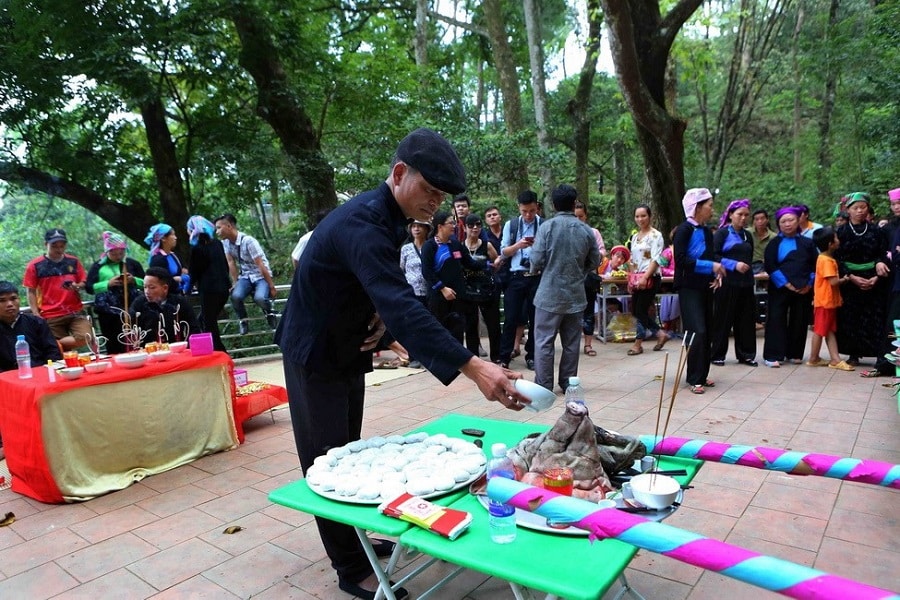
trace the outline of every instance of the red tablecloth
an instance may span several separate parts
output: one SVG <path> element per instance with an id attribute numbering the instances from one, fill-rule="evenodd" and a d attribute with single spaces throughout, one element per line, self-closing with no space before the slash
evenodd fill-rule
<path id="1" fill-rule="evenodd" d="M 280 386 L 256 382 L 250 382 L 245 386 L 238 388 L 234 401 L 234 418 L 240 444 L 244 442 L 243 422 L 270 409 L 288 402 L 286 389 Z M 246 391 L 265 386 L 250 392 Z"/>
<path id="2" fill-rule="evenodd" d="M 234 399 L 233 364 L 228 354 L 218 352 L 197 358 L 187 352 L 171 355 L 167 361 L 147 363 L 138 369 L 128 369 L 114 364 L 104 373 L 84 375 L 76 381 L 63 380 L 58 373 L 55 382 L 49 382 L 47 368 L 35 368 L 33 379 L 18 379 L 16 371 L 0 373 L 0 426 L 13 490 L 45 502 L 85 499 L 98 495 L 96 485 L 105 486 L 104 478 L 109 475 L 109 487 L 98 493 L 120 489 L 144 476 L 172 468 L 204 455 L 233 447 L 237 442 L 232 403 Z M 93 486 L 87 494 L 78 491 Z"/>

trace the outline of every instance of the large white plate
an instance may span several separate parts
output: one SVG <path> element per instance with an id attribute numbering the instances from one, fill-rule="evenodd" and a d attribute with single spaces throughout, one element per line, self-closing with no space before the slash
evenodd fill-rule
<path id="1" fill-rule="evenodd" d="M 339 495 L 333 491 L 324 491 L 317 486 L 308 484 L 310 489 L 315 493 L 323 497 L 346 503 L 365 505 L 377 505 L 387 500 L 379 496 L 377 499 L 365 500 L 354 497 L 343 496 Z M 430 499 L 439 497 L 445 495 L 469 485 L 480 477 L 484 472 L 484 468 L 481 471 L 472 476 L 467 480 L 456 484 L 452 489 L 436 491 L 426 495 L 420 496 L 425 499 Z"/>
<path id="2" fill-rule="evenodd" d="M 570 526 L 564 529 L 553 528 L 547 525 L 546 517 L 521 509 L 516 508 L 516 521 L 517 525 L 525 528 L 559 535 L 574 536 L 588 536 L 589 532 L 584 529 Z M 683 498 L 683 490 L 681 490 L 676 498 L 676 503 L 664 509 L 653 511 L 634 513 L 649 520 L 660 522 L 676 511 Z M 488 498 L 482 495 L 477 498 L 482 505 L 487 511 L 488 505 Z M 617 508 L 622 508 L 626 506 L 622 497 L 618 495 L 615 499 Z"/>

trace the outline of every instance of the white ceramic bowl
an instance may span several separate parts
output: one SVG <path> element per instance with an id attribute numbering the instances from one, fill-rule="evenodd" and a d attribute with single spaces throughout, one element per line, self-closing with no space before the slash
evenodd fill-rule
<path id="1" fill-rule="evenodd" d="M 137 368 L 141 366 L 149 359 L 149 355 L 145 352 L 142 351 L 138 352 L 134 352 L 114 355 L 114 359 L 117 365 L 123 366 L 127 368 Z"/>
<path id="2" fill-rule="evenodd" d="M 156 362 L 163 361 L 168 359 L 173 352 L 170 350 L 159 350 L 149 354 L 151 360 Z"/>
<path id="3" fill-rule="evenodd" d="M 59 370 L 58 372 L 64 379 L 71 380 L 75 380 L 81 377 L 84 372 L 84 367 L 79 366 L 77 367 L 67 367 Z"/>
<path id="4" fill-rule="evenodd" d="M 631 489 L 635 500 L 650 508 L 659 509 L 667 508 L 674 503 L 682 485 L 674 478 L 663 475 L 657 475 L 645 473 L 632 477 L 631 482 Z"/>
<path id="5" fill-rule="evenodd" d="M 551 391 L 536 383 L 523 379 L 517 379 L 514 384 L 517 391 L 523 396 L 529 399 L 531 403 L 525 407 L 535 411 L 541 411 L 550 408 L 556 400 L 556 395 Z"/>
<path id="6" fill-rule="evenodd" d="M 97 362 L 92 362 L 85 365 L 84 368 L 88 373 L 102 373 L 110 367 L 111 363 L 108 361 L 99 361 Z"/>
<path id="7" fill-rule="evenodd" d="M 169 350 L 174 353 L 180 353 L 185 351 L 188 347 L 188 344 L 185 340 L 180 342 L 174 342 L 168 344 Z"/>

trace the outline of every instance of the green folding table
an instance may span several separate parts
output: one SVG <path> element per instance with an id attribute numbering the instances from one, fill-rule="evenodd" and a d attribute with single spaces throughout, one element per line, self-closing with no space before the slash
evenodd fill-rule
<path id="1" fill-rule="evenodd" d="M 314 515 L 331 519 L 355 527 L 381 584 L 381 591 L 390 600 L 394 600 L 388 577 L 395 567 L 402 548 L 418 551 L 433 558 L 430 562 L 416 569 L 396 584 L 401 585 L 418 575 L 437 559 L 460 567 L 417 598 L 424 599 L 436 592 L 462 569 L 471 569 L 508 581 L 516 598 L 525 599 L 533 589 L 545 593 L 548 599 L 560 597 L 572 600 L 594 600 L 600 598 L 618 579 L 623 585 L 617 597 L 629 591 L 640 598 L 628 584 L 623 572 L 637 551 L 634 546 L 612 539 L 592 542 L 585 536 L 558 535 L 519 527 L 516 540 L 510 544 L 499 545 L 490 541 L 487 510 L 465 488 L 432 501 L 468 512 L 474 517 L 470 529 L 453 541 L 401 521 L 380 515 L 375 506 L 343 503 L 318 496 L 302 480 L 273 491 L 269 496 L 271 501 Z M 491 419 L 458 414 L 449 414 L 414 430 L 471 440 L 476 439 L 461 432 L 465 428 L 484 430 L 483 442 L 486 453 L 496 441 L 512 446 L 529 434 L 545 431 L 548 426 Z M 399 538 L 399 543 L 386 568 L 382 568 L 366 535 L 366 530 Z M 685 469 L 688 475 L 676 478 L 683 484 L 690 482 L 699 470 L 702 461 L 661 456 L 659 469 Z"/>

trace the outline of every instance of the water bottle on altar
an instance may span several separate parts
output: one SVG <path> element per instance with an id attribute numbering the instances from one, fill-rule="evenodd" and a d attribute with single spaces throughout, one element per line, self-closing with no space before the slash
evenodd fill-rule
<path id="1" fill-rule="evenodd" d="M 18 335 L 15 345 L 15 351 L 18 367 L 18 377 L 21 379 L 27 379 L 32 378 L 32 370 L 30 350 L 28 342 L 25 339 L 25 335 Z"/>
<path id="2" fill-rule="evenodd" d="M 568 386 L 565 392 L 565 402 L 575 402 L 582 405 L 586 404 L 583 389 L 580 384 L 580 378 L 576 376 L 574 377 L 569 377 Z"/>
<path id="3" fill-rule="evenodd" d="M 489 499 L 489 528 L 492 541 L 499 544 L 505 544 L 513 542 L 516 538 L 516 510 L 514 506 Z M 502 443 L 494 443 L 491 448 L 492 457 L 488 463 L 487 474 L 489 479 L 496 477 L 502 477 L 515 480 L 515 469 L 511 459 L 507 457 L 507 446 Z"/>

